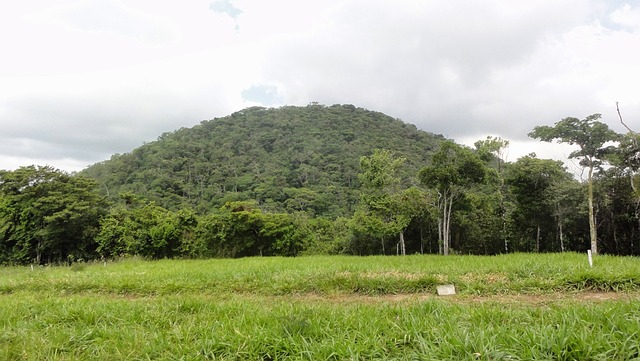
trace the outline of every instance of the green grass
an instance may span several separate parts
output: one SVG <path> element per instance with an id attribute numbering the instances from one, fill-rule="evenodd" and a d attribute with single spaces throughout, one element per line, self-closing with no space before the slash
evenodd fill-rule
<path id="1" fill-rule="evenodd" d="M 536 255 L 522 254 L 489 257 L 477 256 L 459 256 L 355 257 L 339 256 L 284 258 L 255 258 L 212 260 L 166 260 L 147 262 L 135 259 L 112 263 L 99 263 L 68 267 L 8 267 L 0 268 L 0 295 L 18 291 L 51 292 L 62 294 L 87 293 L 126 295 L 166 295 L 197 292 L 203 294 L 235 293 L 261 295 L 314 294 L 360 294 L 371 295 L 409 293 L 434 293 L 438 284 L 454 283 L 459 293 L 473 295 L 540 293 L 589 290 L 606 291 L 640 291 L 640 263 L 637 258 L 602 256 L 597 257 L 592 268 L 587 264 L 586 255 L 565 253 Z"/>
<path id="2" fill-rule="evenodd" d="M 634 301 L 640 293 L 640 261 L 634 258 L 598 256 L 592 269 L 587 265 L 586 256 L 575 254 L 513 255 L 492 257 L 458 256 L 253 258 L 230 260 L 141 261 L 132 260 L 67 267 L 0 267 L 0 360 L 299 360 L 389 360 L 640 360 L 640 302 Z M 616 292 L 624 297 L 595 301 L 579 297 L 585 291 Z M 436 284 L 455 283 L 459 295 L 448 297 L 435 297 Z"/>

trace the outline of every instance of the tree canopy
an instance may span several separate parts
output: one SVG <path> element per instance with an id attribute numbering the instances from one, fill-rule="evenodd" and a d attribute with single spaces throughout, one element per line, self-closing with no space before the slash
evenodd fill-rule
<path id="1" fill-rule="evenodd" d="M 98 231 L 100 217 L 105 211 L 106 202 L 95 192 L 96 184 L 94 180 L 80 176 L 73 176 L 50 167 L 28 166 L 12 171 L 0 171 L 0 249 L 5 249 L 0 254 L 0 263 L 23 262 L 32 261 L 39 264 L 44 262 L 61 261 L 91 257 L 95 249 L 94 238 Z"/>
<path id="2" fill-rule="evenodd" d="M 453 205 L 459 197 L 463 196 L 470 186 L 482 182 L 486 174 L 486 168 L 478 155 L 467 148 L 450 141 L 444 141 L 439 150 L 433 155 L 431 165 L 422 169 L 419 174 L 422 184 L 437 191 L 438 198 L 440 241 L 442 245 L 442 252 L 445 256 L 449 254 L 450 241 L 451 217 Z"/>
<path id="3" fill-rule="evenodd" d="M 569 117 L 555 123 L 554 127 L 548 126 L 537 126 L 528 136 L 548 142 L 555 140 L 572 145 L 576 145 L 580 148 L 572 152 L 569 156 L 571 158 L 579 158 L 580 164 L 588 169 L 588 197 L 589 217 L 591 250 L 594 255 L 598 253 L 597 231 L 594 208 L 593 183 L 593 173 L 595 168 L 600 166 L 607 157 L 607 154 L 613 152 L 613 146 L 605 146 L 607 142 L 616 140 L 620 137 L 604 123 L 599 121 L 601 114 L 595 113 L 581 120 L 577 118 Z"/>
<path id="4" fill-rule="evenodd" d="M 301 211 L 333 217 L 351 214 L 359 200 L 359 187 L 360 157 L 372 155 L 374 148 L 393 150 L 397 156 L 406 158 L 406 163 L 397 176 L 409 183 L 420 168 L 426 165 L 432 152 L 444 138 L 418 129 L 414 126 L 380 113 L 348 105 L 327 106 L 312 104 L 305 107 L 288 106 L 279 108 L 252 107 L 234 113 L 230 116 L 203 121 L 198 125 L 163 134 L 154 142 L 148 143 L 128 153 L 113 156 L 110 160 L 92 165 L 81 173 L 97 180 L 104 195 L 108 193 L 113 201 L 119 201 L 118 193 L 132 192 L 173 211 L 188 206 L 202 212 L 223 206 L 226 202 L 254 200 L 264 209 L 276 212 L 290 212 Z"/>

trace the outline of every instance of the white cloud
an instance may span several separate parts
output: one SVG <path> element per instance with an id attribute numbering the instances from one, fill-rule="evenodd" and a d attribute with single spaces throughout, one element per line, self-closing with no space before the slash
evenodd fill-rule
<path id="1" fill-rule="evenodd" d="M 567 116 L 583 117 L 598 112 L 620 132 L 614 103 L 618 101 L 631 127 L 640 112 L 637 85 L 640 81 L 639 19 L 640 3 L 596 0 L 519 2 L 493 1 L 400 1 L 329 0 L 321 2 L 236 0 L 196 0 L 189 2 L 160 2 L 148 0 L 99 0 L 50 2 L 35 0 L 16 3 L 10 10 L 0 13 L 0 42 L 4 45 L 0 68 L 0 168 L 14 167 L 16 161 L 45 160 L 49 163 L 79 164 L 106 159 L 111 153 L 124 152 L 169 131 L 257 104 L 349 103 L 382 112 L 460 141 L 482 139 L 487 135 L 497 135 L 521 146 L 523 155 L 532 151 L 541 156 L 550 148 L 525 136 L 536 125 L 551 124 Z"/>
<path id="2" fill-rule="evenodd" d="M 61 26 L 71 30 L 94 33 L 107 33 L 136 39 L 146 45 L 155 46 L 175 41 L 180 37 L 178 27 L 169 18 L 138 12 L 127 7 L 118 0 L 86 0 L 76 2 L 60 4 L 31 15 L 29 18 L 36 23 L 48 24 Z"/>
<path id="3" fill-rule="evenodd" d="M 636 31 L 640 26 L 640 8 L 636 7 L 634 8 L 626 2 L 623 6 L 617 9 L 611 13 L 610 18 L 612 22 L 626 28 L 625 30 L 632 31 Z"/>

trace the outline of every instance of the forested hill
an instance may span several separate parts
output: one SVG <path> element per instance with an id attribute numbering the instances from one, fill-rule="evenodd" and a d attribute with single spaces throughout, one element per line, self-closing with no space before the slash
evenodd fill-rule
<path id="1" fill-rule="evenodd" d="M 304 211 L 317 215 L 336 216 L 350 213 L 359 200 L 358 187 L 359 160 L 361 156 L 370 156 L 375 148 L 387 149 L 407 159 L 400 175 L 404 182 L 411 183 L 419 169 L 426 165 L 429 156 L 444 138 L 418 129 L 414 126 L 381 113 L 347 105 L 327 106 L 312 104 L 304 107 L 290 106 L 278 108 L 251 107 L 224 117 L 202 122 L 198 125 L 163 134 L 155 141 L 144 145 L 128 153 L 114 156 L 109 160 L 89 166 L 82 173 L 99 181 L 101 191 L 116 200 L 119 195 L 129 193 L 143 197 L 169 209 L 176 209 L 189 206 L 203 212 L 219 207 L 228 201 L 243 200 L 256 200 L 266 210 Z"/>

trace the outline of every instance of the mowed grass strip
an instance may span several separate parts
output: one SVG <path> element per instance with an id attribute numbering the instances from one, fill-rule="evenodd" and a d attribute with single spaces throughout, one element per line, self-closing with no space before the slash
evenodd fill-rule
<path id="1" fill-rule="evenodd" d="M 465 295 L 527 294 L 590 290 L 623 292 L 640 290 L 640 263 L 636 257 L 597 256 L 593 268 L 588 265 L 586 255 L 571 253 L 557 254 L 514 254 L 499 256 L 448 256 L 366 257 L 326 256 L 290 258 L 264 258 L 189 260 L 163 260 L 150 262 L 133 259 L 106 263 L 78 264 L 68 267 L 0 267 L 0 294 L 8 294 L 19 291 L 59 294 L 96 293 L 139 296 L 166 295 L 196 292 L 200 294 L 245 294 L 268 295 L 309 294 L 354 294 L 373 295 L 419 293 L 435 293 L 437 285 L 453 283 L 458 293 Z"/>

